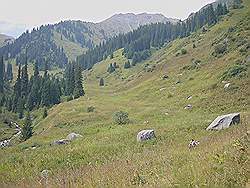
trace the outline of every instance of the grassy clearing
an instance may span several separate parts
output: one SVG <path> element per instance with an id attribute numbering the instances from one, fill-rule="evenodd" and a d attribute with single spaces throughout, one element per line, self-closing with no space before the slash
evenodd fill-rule
<path id="1" fill-rule="evenodd" d="M 148 186 L 179 186 L 244 187 L 248 181 L 249 175 L 249 163 L 247 154 L 249 142 L 247 132 L 249 128 L 249 69 L 245 77 L 239 78 L 232 78 L 228 80 L 234 87 L 228 90 L 224 90 L 224 85 L 221 81 L 221 75 L 240 58 L 244 60 L 250 53 L 244 54 L 231 48 L 222 57 L 214 57 L 212 54 L 214 50 L 213 43 L 219 36 L 223 37 L 228 28 L 236 25 L 240 22 L 249 22 L 249 1 L 243 9 L 234 11 L 219 24 L 213 27 L 206 33 L 198 32 L 185 39 L 179 39 L 156 51 L 150 59 L 130 69 L 124 70 L 123 65 L 127 61 L 121 54 L 121 50 L 116 52 L 113 59 L 108 59 L 94 66 L 93 70 L 84 73 L 86 96 L 79 99 L 57 105 L 50 110 L 47 119 L 40 120 L 41 112 L 36 112 L 35 135 L 24 143 L 0 151 L 0 179 L 1 185 L 22 187 L 41 186 L 45 183 L 40 174 L 43 169 L 49 169 L 49 187 L 122 187 L 143 185 Z M 242 117 L 241 124 L 216 133 L 204 130 L 218 115 L 239 111 Z M 83 138 L 64 146 L 49 146 L 53 140 L 64 138 L 71 132 L 75 132 L 83 135 Z M 149 142 L 137 143 L 136 138 L 137 131 L 149 128 L 155 129 L 157 138 Z M 129 115 L 130 123 L 125 125 L 116 125 L 111 118 L 116 111 L 126 111 Z M 192 63 L 193 59 L 199 59 L 201 63 L 200 69 L 188 70 L 182 68 Z M 201 144 L 195 149 L 190 151 L 187 146 L 191 138 L 199 140 Z M 111 62 L 116 62 L 121 67 L 109 75 L 106 70 Z M 235 31 L 234 35 L 244 35 L 249 43 L 249 30 Z M 146 64 L 150 66 L 156 65 L 153 72 L 146 72 L 144 68 Z M 176 57 L 176 53 L 184 47 L 188 53 Z M 104 77 L 106 87 L 99 87 L 99 77 Z M 95 107 L 94 112 L 86 112 L 89 106 Z M 185 110 L 184 107 L 189 104 L 194 107 L 190 110 Z M 168 75 L 169 79 L 163 80 L 162 75 Z M 191 47 L 195 41 L 197 48 Z M 187 96 L 193 96 L 189 101 Z"/>

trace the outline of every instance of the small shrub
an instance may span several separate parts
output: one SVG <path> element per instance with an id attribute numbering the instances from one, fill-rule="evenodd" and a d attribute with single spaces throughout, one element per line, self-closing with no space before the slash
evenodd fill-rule
<path id="1" fill-rule="evenodd" d="M 128 113 L 127 112 L 119 111 L 114 113 L 113 118 L 114 122 L 120 125 L 129 123 Z"/>
<path id="2" fill-rule="evenodd" d="M 238 63 L 235 64 L 235 65 L 231 67 L 226 71 L 222 74 L 221 79 L 224 80 L 235 77 L 239 77 L 240 78 L 246 76 L 246 74 L 248 67 L 246 65 Z"/>
<path id="3" fill-rule="evenodd" d="M 100 77 L 99 86 L 104 86 L 104 80 L 105 79 L 101 78 Z"/>
<path id="4" fill-rule="evenodd" d="M 68 102 L 74 99 L 73 98 L 72 96 L 71 96 L 67 96 L 66 101 Z"/>
<path id="5" fill-rule="evenodd" d="M 182 55 L 187 54 L 187 50 L 185 49 L 181 49 L 181 53 Z"/>
<path id="6" fill-rule="evenodd" d="M 216 44 L 214 51 L 214 55 L 216 56 L 220 54 L 224 54 L 225 53 L 227 49 L 227 45 L 225 44 L 218 44 L 217 46 Z"/>
<path id="7" fill-rule="evenodd" d="M 47 108 L 44 108 L 43 113 L 43 118 L 46 118 L 48 115 Z"/>
<path id="8" fill-rule="evenodd" d="M 96 107 L 90 106 L 87 108 L 87 112 L 89 112 L 87 113 L 94 112 L 95 108 Z"/>

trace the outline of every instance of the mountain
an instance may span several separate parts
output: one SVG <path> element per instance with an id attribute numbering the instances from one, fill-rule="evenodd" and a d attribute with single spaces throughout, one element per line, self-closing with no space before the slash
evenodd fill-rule
<path id="1" fill-rule="evenodd" d="M 104 35 L 104 38 L 109 38 L 113 36 L 117 35 L 117 33 L 126 33 L 136 29 L 143 25 L 145 25 L 155 23 L 165 23 L 167 22 L 176 23 L 180 20 L 170 18 L 166 18 L 164 15 L 160 14 L 150 14 L 146 13 L 138 14 L 129 13 L 125 14 L 116 14 L 113 16 L 99 23 L 95 24 L 90 24 L 90 27 L 98 28 L 99 31 L 103 31 Z"/>
<path id="2" fill-rule="evenodd" d="M 10 55 L 10 58 L 18 58 L 18 62 L 22 62 L 23 57 L 26 52 L 30 61 L 37 60 L 41 65 L 47 59 L 46 61 L 53 61 L 50 66 L 58 65 L 62 66 L 67 63 L 67 59 L 63 57 L 63 61 L 57 58 L 58 51 L 66 55 L 68 59 L 73 60 L 79 55 L 98 44 L 105 41 L 110 38 L 121 33 L 126 33 L 135 29 L 142 25 L 161 22 L 171 22 L 175 23 L 179 20 L 167 18 L 159 14 L 148 14 L 145 13 L 141 14 L 121 14 L 115 15 L 110 18 L 99 23 L 94 23 L 70 20 L 51 25 L 47 25 L 35 28 L 30 32 L 26 32 L 16 39 L 14 43 L 4 48 L 0 49 L 0 54 L 4 55 L 5 57 Z M 32 55 L 35 48 L 36 55 Z"/>
<path id="3" fill-rule="evenodd" d="M 0 33 L 3 33 L 7 35 L 12 36 L 15 38 L 19 37 L 27 28 L 25 25 L 21 24 L 16 24 L 3 21 L 0 21 Z"/>
<path id="4" fill-rule="evenodd" d="M 0 47 L 7 45 L 8 43 L 12 43 L 14 40 L 14 38 L 13 37 L 2 34 L 0 34 Z"/>

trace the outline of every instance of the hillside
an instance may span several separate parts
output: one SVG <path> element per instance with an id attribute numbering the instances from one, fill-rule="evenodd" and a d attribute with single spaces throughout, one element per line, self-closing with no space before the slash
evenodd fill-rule
<path id="1" fill-rule="evenodd" d="M 56 24 L 42 26 L 38 28 L 34 28 L 30 33 L 27 32 L 21 35 L 13 44 L 2 49 L 0 49 L 0 54 L 7 56 L 10 52 L 11 58 L 15 58 L 19 57 L 19 60 L 23 55 L 26 48 L 28 52 L 36 46 L 36 50 L 39 54 L 43 54 L 43 57 L 48 57 L 50 62 L 53 58 L 54 64 L 50 66 L 56 65 L 60 67 L 61 65 L 66 63 L 66 58 L 63 60 L 55 60 L 58 55 L 58 50 L 63 48 L 63 52 L 69 60 L 74 60 L 77 56 L 82 54 L 94 46 L 120 33 L 126 33 L 133 30 L 138 28 L 138 26 L 152 23 L 165 22 L 169 21 L 174 22 L 178 22 L 174 19 L 170 19 L 158 14 L 147 14 L 146 13 L 137 15 L 133 14 L 125 14 L 115 15 L 110 18 L 99 23 L 94 23 L 79 21 L 70 20 L 61 22 Z M 27 54 L 30 61 L 37 60 L 35 61 L 43 62 L 42 58 L 37 56 L 35 58 L 31 55 Z M 41 47 L 41 43 L 43 44 Z M 53 56 L 52 58 L 49 56 Z M 45 63 L 38 63 L 43 64 Z"/>
<path id="2" fill-rule="evenodd" d="M 8 45 L 6 44 L 10 43 L 14 41 L 14 38 L 3 34 L 0 34 L 0 48 L 3 46 Z"/>
<path id="3" fill-rule="evenodd" d="M 47 117 L 43 120 L 41 110 L 33 111 L 34 123 L 34 135 L 28 140 L 13 147 L 5 148 L 0 151 L 0 187 L 44 187 L 135 187 L 139 186 L 154 187 L 249 187 L 249 156 L 248 158 L 250 109 L 249 102 L 249 69 L 250 63 L 249 58 L 250 30 L 249 26 L 250 16 L 250 1 L 244 1 L 244 8 L 232 10 L 215 25 L 210 27 L 205 32 L 201 29 L 187 37 L 175 40 L 159 49 L 154 49 L 152 56 L 148 59 L 128 69 L 124 69 L 124 65 L 128 60 L 123 54 L 121 49 L 115 51 L 113 60 L 109 58 L 94 65 L 92 69 L 84 71 L 84 85 L 86 93 L 84 97 L 57 105 L 50 109 Z M 240 111 L 241 123 L 220 131 L 206 131 L 208 126 L 217 116 Z M 154 129 L 157 137 L 150 141 L 139 143 L 135 140 L 137 133 L 144 129 Z M 128 112 L 130 121 L 127 125 L 118 125 L 113 122 L 112 117 L 114 113 L 121 110 Z M 50 145 L 53 141 L 64 138 L 71 132 L 79 133 L 84 136 L 65 145 Z M 200 141 L 200 145 L 192 150 L 188 149 L 189 142 L 192 138 Z M 115 61 L 119 67 L 112 73 L 107 73 L 107 67 Z M 104 78 L 105 86 L 100 88 L 99 83 L 100 78 Z M 95 107 L 93 112 L 86 111 L 88 107 Z M 188 105 L 192 105 L 192 109 L 184 109 Z M 230 83 L 229 87 L 225 89 L 225 83 Z M 46 169 L 46 176 L 40 173 Z"/>

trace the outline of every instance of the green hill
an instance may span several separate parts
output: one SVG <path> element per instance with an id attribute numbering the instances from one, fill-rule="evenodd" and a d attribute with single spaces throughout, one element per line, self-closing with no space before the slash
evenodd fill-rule
<path id="1" fill-rule="evenodd" d="M 249 1 L 244 1 L 244 8 L 233 10 L 216 25 L 204 32 L 200 30 L 188 37 L 176 40 L 155 51 L 149 59 L 129 69 L 123 69 L 124 64 L 128 61 L 122 54 L 122 49 L 115 52 L 113 59 L 107 59 L 95 65 L 92 70 L 84 72 L 84 83 L 86 95 L 79 99 L 59 104 L 50 109 L 47 118 L 43 119 L 40 111 L 34 112 L 34 136 L 25 142 L 12 147 L 1 149 L 0 154 L 0 186 L 15 187 L 39 187 L 47 183 L 52 187 L 62 186 L 71 187 L 122 187 L 133 186 L 172 187 L 177 186 L 184 187 L 244 187 L 249 185 L 249 161 L 248 156 L 249 136 L 248 132 L 249 126 L 249 45 L 250 41 L 249 37 L 250 5 Z M 217 132 L 204 130 L 217 116 L 234 112 L 241 112 L 241 123 L 230 128 Z M 57 146 L 49 145 L 55 140 L 64 138 L 73 131 L 84 136 L 67 145 Z M 156 139 L 140 143 L 136 142 L 136 136 L 139 131 L 145 129 L 155 129 Z M 114 123 L 112 119 L 113 114 L 120 110 L 128 112 L 130 123 L 122 126 Z M 200 145 L 192 150 L 188 149 L 188 142 L 193 138 L 200 141 Z M 109 65 L 115 62 L 120 66 L 111 74 L 106 71 Z M 48 179 L 43 179 L 40 173 L 44 170 L 48 170 Z M 99 87 L 99 78 L 104 78 L 105 86 Z M 191 110 L 184 109 L 188 104 L 193 105 Z M 87 107 L 94 107 L 94 112 L 88 112 Z M 230 86 L 225 89 L 224 84 L 230 82 Z M 224 40 L 227 44 L 226 50 L 223 48 Z M 181 49 L 185 49 L 187 53 L 181 53 Z M 169 79 L 162 79 L 166 74 Z M 188 100 L 189 95 L 193 97 Z"/>

